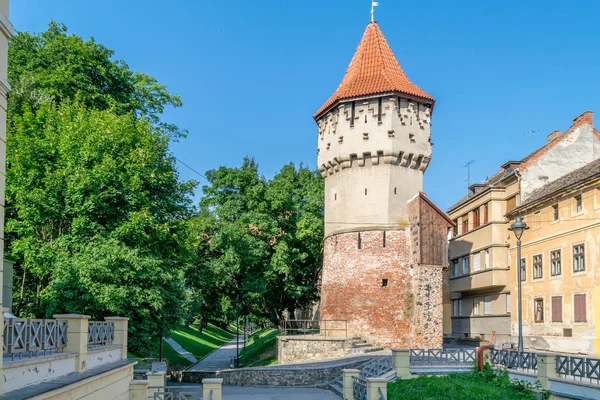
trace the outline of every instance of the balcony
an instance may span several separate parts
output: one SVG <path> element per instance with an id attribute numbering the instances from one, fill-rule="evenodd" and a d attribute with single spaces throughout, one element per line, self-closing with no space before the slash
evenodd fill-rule
<path id="1" fill-rule="evenodd" d="M 493 268 L 479 271 L 467 275 L 451 278 L 449 281 L 449 290 L 452 292 L 465 292 L 498 287 L 505 287 L 508 283 L 508 270 L 506 269 Z"/>

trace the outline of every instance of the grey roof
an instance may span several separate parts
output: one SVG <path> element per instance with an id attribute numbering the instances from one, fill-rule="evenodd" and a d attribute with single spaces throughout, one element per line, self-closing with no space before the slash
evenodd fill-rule
<path id="1" fill-rule="evenodd" d="M 515 171 L 501 169 L 501 170 L 485 180 L 482 185 L 491 186 L 495 185 L 508 176 L 510 175 Z M 458 207 L 472 198 L 477 196 L 482 191 L 475 193 L 470 190 L 468 194 L 462 198 L 457 202 L 448 208 L 448 212 Z"/>
<path id="2" fill-rule="evenodd" d="M 589 163 L 582 167 L 555 180 L 532 192 L 523 203 L 522 205 L 512 211 L 511 214 L 525 207 L 541 200 L 547 197 L 558 193 L 570 187 L 584 182 L 600 174 L 600 159 L 598 159 Z"/>

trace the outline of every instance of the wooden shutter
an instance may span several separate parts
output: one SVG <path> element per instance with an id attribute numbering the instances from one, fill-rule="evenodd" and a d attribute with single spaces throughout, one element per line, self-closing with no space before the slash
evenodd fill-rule
<path id="1" fill-rule="evenodd" d="M 586 313 L 586 294 L 575 294 L 574 297 L 574 322 L 587 322 Z"/>
<path id="2" fill-rule="evenodd" d="M 552 322 L 562 322 L 562 297 L 558 296 L 554 297 L 552 297 Z"/>

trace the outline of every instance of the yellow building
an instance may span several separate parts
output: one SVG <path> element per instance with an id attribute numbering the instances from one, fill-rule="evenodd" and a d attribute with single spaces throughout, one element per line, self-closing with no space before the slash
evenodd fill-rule
<path id="1" fill-rule="evenodd" d="M 511 220 L 520 215 L 530 228 L 522 235 L 521 267 L 524 348 L 573 353 L 600 354 L 600 160 L 596 160 L 531 193 L 527 200 L 507 214 Z M 516 268 L 510 273 L 510 290 L 514 293 L 512 309 L 516 309 L 517 277 Z M 516 240 L 512 234 L 510 240 L 511 265 L 517 265 Z M 516 318 L 513 318 L 513 332 L 517 331 Z"/>
<path id="2" fill-rule="evenodd" d="M 497 344 L 516 341 L 516 289 L 512 283 L 511 260 L 514 239 L 508 230 L 510 223 L 508 216 L 514 216 L 515 209 L 522 210 L 524 205 L 529 204 L 540 191 L 574 171 L 585 166 L 600 156 L 600 135 L 593 127 L 593 115 L 589 110 L 574 119 L 572 126 L 564 132 L 555 131 L 548 135 L 548 143 L 520 161 L 510 161 L 501 166 L 500 170 L 480 184 L 471 185 L 468 194 L 448 209 L 448 213 L 456 224 L 449 246 L 450 266 L 444 277 L 444 334 L 460 338 L 482 338 Z"/>

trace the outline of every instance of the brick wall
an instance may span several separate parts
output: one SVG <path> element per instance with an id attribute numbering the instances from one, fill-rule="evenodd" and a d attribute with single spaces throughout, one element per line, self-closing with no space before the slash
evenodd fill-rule
<path id="1" fill-rule="evenodd" d="M 321 297 L 321 319 L 348 320 L 348 335 L 359 336 L 373 344 L 378 344 L 387 347 L 442 347 L 442 270 L 447 260 L 447 242 L 443 234 L 450 226 L 443 216 L 423 218 L 432 208 L 418 196 L 409 205 L 409 226 L 403 229 L 393 230 L 376 229 L 367 231 L 343 233 L 328 236 L 324 242 L 324 258 Z M 439 253 L 433 258 L 445 260 L 441 265 L 421 264 L 421 259 L 430 258 L 431 253 Z M 428 221 L 427 230 L 422 226 L 421 219 Z M 432 235 L 440 240 L 431 241 Z"/>

